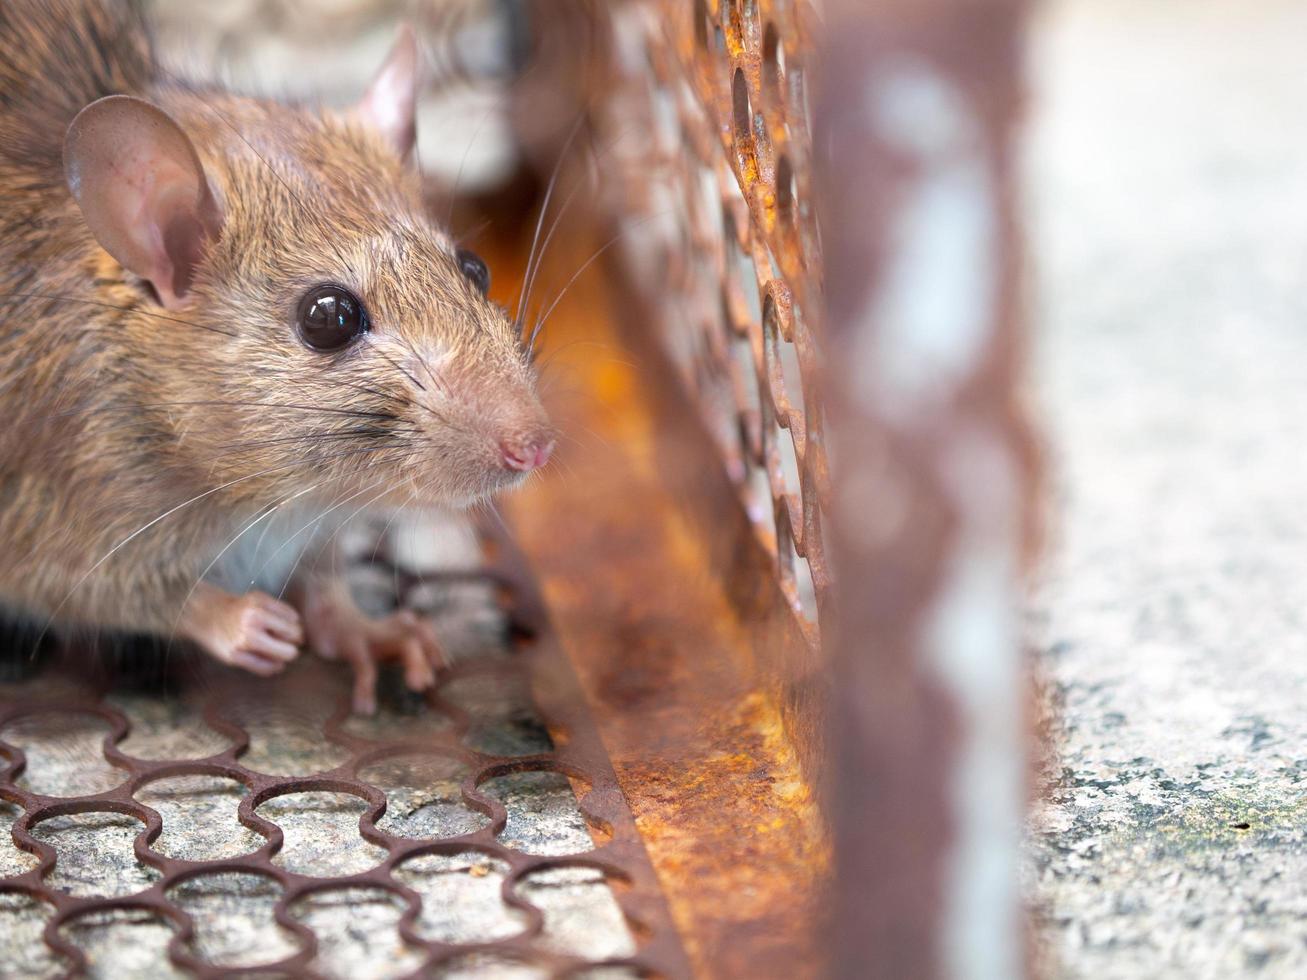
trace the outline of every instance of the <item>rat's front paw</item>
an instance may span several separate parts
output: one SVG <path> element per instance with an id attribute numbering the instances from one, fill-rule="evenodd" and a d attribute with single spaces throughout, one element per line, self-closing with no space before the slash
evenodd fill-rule
<path id="1" fill-rule="evenodd" d="M 354 670 L 353 709 L 357 713 L 370 714 L 376 710 L 375 688 L 378 662 L 399 661 L 403 667 L 406 686 L 413 691 L 422 691 L 434 685 L 436 669 L 444 664 L 444 657 L 431 625 L 410 610 L 401 610 L 381 619 L 370 618 L 356 607 L 351 600 L 337 592 L 329 592 L 307 599 L 304 610 L 304 621 L 310 647 L 327 659 L 346 659 Z"/>
<path id="2" fill-rule="evenodd" d="M 299 654 L 298 646 L 305 640 L 299 613 L 292 607 L 264 593 L 252 592 L 238 597 L 207 585 L 195 593 L 187 605 L 179 626 L 180 632 L 221 662 L 264 676 L 278 673 Z"/>

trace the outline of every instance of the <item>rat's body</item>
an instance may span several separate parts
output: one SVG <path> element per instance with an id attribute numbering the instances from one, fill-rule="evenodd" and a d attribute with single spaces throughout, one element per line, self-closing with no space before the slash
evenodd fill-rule
<path id="1" fill-rule="evenodd" d="M 416 173 L 406 162 L 412 138 L 414 49 L 405 37 L 357 111 L 326 113 L 176 84 L 156 68 L 145 32 L 125 6 L 106 0 L 7 0 L 0 10 L 0 606 L 57 629 L 90 628 L 186 635 L 217 657 L 261 673 L 276 671 L 305 637 L 328 656 L 348 656 L 359 670 L 358 706 L 369 707 L 373 659 L 402 656 L 411 685 L 428 683 L 435 647 L 428 628 L 407 615 L 379 625 L 361 620 L 319 556 L 298 561 L 314 534 L 372 505 L 466 504 L 512 482 L 546 458 L 550 439 L 527 360 L 509 319 L 485 300 L 447 236 L 425 214 Z M 294 609 L 260 593 L 226 592 L 212 586 L 227 557 L 250 553 L 244 530 L 261 539 L 268 573 L 294 566 L 287 593 Z M 330 311 L 348 310 L 348 297 L 366 307 L 366 329 L 338 350 L 306 345 L 303 306 L 319 284 L 334 284 Z"/>

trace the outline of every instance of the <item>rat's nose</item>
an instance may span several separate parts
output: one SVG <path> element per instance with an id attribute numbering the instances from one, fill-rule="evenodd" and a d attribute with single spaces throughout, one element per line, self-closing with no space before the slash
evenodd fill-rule
<path id="1" fill-rule="evenodd" d="M 522 472 L 527 472 L 544 466 L 554 449 L 554 439 L 547 438 L 531 438 L 520 440 L 504 440 L 500 444 L 504 464 L 510 469 Z"/>

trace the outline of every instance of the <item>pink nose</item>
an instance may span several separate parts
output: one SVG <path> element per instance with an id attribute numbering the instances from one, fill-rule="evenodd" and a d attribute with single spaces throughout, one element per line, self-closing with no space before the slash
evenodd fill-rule
<path id="1" fill-rule="evenodd" d="M 512 442 L 505 440 L 500 445 L 504 463 L 510 469 L 523 472 L 527 472 L 544 466 L 550 457 L 554 446 L 553 440 Z"/>

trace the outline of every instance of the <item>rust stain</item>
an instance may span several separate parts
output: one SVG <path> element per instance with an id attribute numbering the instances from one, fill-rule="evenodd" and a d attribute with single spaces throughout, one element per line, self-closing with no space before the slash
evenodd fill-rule
<path id="1" fill-rule="evenodd" d="M 709 540 L 684 506 L 688 497 L 725 486 L 719 459 L 659 424 L 654 405 L 659 389 L 675 382 L 624 345 L 611 313 L 633 316 L 600 276 L 579 280 L 550 322 L 545 358 L 568 376 L 568 393 L 553 398 L 550 408 L 571 438 L 555 468 L 504 505 L 507 516 L 536 573 L 562 646 L 572 662 L 697 976 L 808 977 L 822 972 L 814 928 L 819 921 L 821 889 L 830 860 L 827 836 L 779 706 L 715 561 L 723 542 Z M 589 252 L 583 234 L 545 267 L 564 282 Z"/>

